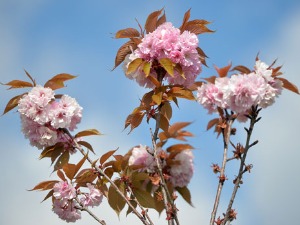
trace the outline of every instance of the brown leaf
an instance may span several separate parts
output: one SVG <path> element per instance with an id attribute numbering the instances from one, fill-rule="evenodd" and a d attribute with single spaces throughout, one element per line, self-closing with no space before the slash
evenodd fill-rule
<path id="1" fill-rule="evenodd" d="M 74 176 L 76 175 L 86 160 L 87 159 L 87 155 L 85 155 L 76 165 L 75 167 Z"/>
<path id="2" fill-rule="evenodd" d="M 28 93 L 24 93 L 20 95 L 18 95 L 9 100 L 6 106 L 2 115 L 6 114 L 8 112 L 14 108 L 18 105 L 19 101 L 23 96 L 24 95 Z"/>
<path id="3" fill-rule="evenodd" d="M 68 164 L 65 164 L 62 168 L 66 175 L 70 180 L 74 180 L 73 179 L 76 173 L 76 166 L 75 164 L 71 164 L 67 163 Z M 60 171 L 59 169 L 58 171 Z"/>
<path id="4" fill-rule="evenodd" d="M 238 71 L 244 74 L 248 74 L 251 73 L 251 70 L 245 66 L 241 65 L 237 65 L 239 66 L 235 66 L 232 70 L 231 68 L 231 71 Z"/>
<path id="5" fill-rule="evenodd" d="M 226 77 L 232 65 L 231 62 L 229 65 L 221 68 L 218 68 L 215 64 L 214 66 L 216 70 L 218 73 L 219 77 Z"/>
<path id="6" fill-rule="evenodd" d="M 190 10 L 192 9 L 190 9 L 185 13 L 181 27 L 179 28 L 181 32 L 182 33 L 185 29 L 186 24 L 188 21 L 190 17 Z"/>
<path id="7" fill-rule="evenodd" d="M 167 148 L 166 151 L 169 152 L 179 152 L 184 150 L 193 149 L 195 148 L 188 144 L 176 144 L 174 145 L 173 145 Z"/>
<path id="8" fill-rule="evenodd" d="M 118 150 L 116 149 L 117 150 L 113 150 L 109 151 L 101 156 L 100 160 L 100 164 L 103 165 L 108 159 L 109 158 Z"/>
<path id="9" fill-rule="evenodd" d="M 40 190 L 42 191 L 52 189 L 55 184 L 59 182 L 58 180 L 52 180 L 48 181 L 45 181 L 41 182 L 34 187 L 33 189 L 29 190 L 30 191 L 36 190 Z"/>
<path id="10" fill-rule="evenodd" d="M 208 57 L 200 47 L 195 48 L 197 49 L 197 52 L 199 56 L 199 58 L 201 62 L 204 66 L 208 67 L 206 63 L 206 58 L 208 58 Z"/>
<path id="11" fill-rule="evenodd" d="M 78 141 L 77 143 L 85 147 L 91 151 L 95 154 L 95 153 L 91 144 L 85 141 Z"/>
<path id="12" fill-rule="evenodd" d="M 179 187 L 174 188 L 176 189 L 181 196 L 182 196 L 185 201 L 193 207 L 194 207 L 191 200 L 191 195 L 189 189 L 186 187 L 181 187 L 183 188 Z"/>
<path id="13" fill-rule="evenodd" d="M 24 70 L 26 74 L 32 82 L 33 86 L 36 86 L 36 82 L 35 81 L 29 73 L 24 69 Z"/>
<path id="14" fill-rule="evenodd" d="M 214 125 L 215 127 L 219 122 L 219 118 L 214 118 L 216 119 L 213 119 L 209 121 L 207 126 L 207 130 L 211 129 Z"/>
<path id="15" fill-rule="evenodd" d="M 71 79 L 75 78 L 77 76 L 69 75 L 71 74 L 62 73 L 60 74 L 59 74 L 55 76 L 46 82 L 44 86 L 45 87 L 52 88 L 50 89 L 54 90 L 65 87 L 64 82 Z"/>
<path id="16" fill-rule="evenodd" d="M 203 79 L 210 83 L 214 84 L 215 82 L 216 76 L 212 76 L 208 78 L 205 78 Z"/>
<path id="17" fill-rule="evenodd" d="M 118 50 L 115 59 L 115 65 L 113 69 L 111 70 L 113 70 L 119 65 L 123 62 L 127 55 L 131 53 L 137 48 L 137 44 L 133 41 L 131 40 L 123 44 Z"/>
<path id="18" fill-rule="evenodd" d="M 191 124 L 190 122 L 177 122 L 170 126 L 168 131 L 171 136 L 175 135 L 178 131 L 187 126 Z"/>
<path id="19" fill-rule="evenodd" d="M 167 132 L 169 127 L 169 121 L 166 117 L 165 115 L 161 114 L 160 117 L 159 126 L 163 131 Z"/>
<path id="20" fill-rule="evenodd" d="M 77 138 L 85 136 L 97 135 L 101 135 L 101 133 L 96 129 L 89 129 L 87 130 L 86 130 L 79 132 L 75 135 L 75 138 Z"/>
<path id="21" fill-rule="evenodd" d="M 129 133 L 131 133 L 133 129 L 134 129 L 140 125 L 142 121 L 144 116 L 145 116 L 145 112 L 138 111 L 138 112 L 131 114 L 127 117 L 125 124 L 125 128 L 123 129 L 125 129 L 130 125 L 131 125 Z"/>
<path id="22" fill-rule="evenodd" d="M 166 18 L 165 11 L 162 16 L 157 20 L 157 24 L 156 25 L 157 27 L 161 25 L 166 22 Z"/>
<path id="23" fill-rule="evenodd" d="M 19 88 L 32 87 L 33 87 L 33 84 L 25 81 L 17 80 L 13 80 L 5 84 L 0 83 L 3 85 L 11 86 L 7 89 Z"/>
<path id="24" fill-rule="evenodd" d="M 161 13 L 163 9 L 160 9 L 162 10 L 152 12 L 148 17 L 146 21 L 145 26 L 146 33 L 149 33 L 154 31 L 157 27 L 158 18 Z"/>
<path id="25" fill-rule="evenodd" d="M 109 187 L 108 194 L 108 202 L 110 206 L 117 214 L 119 216 L 120 213 L 125 206 L 126 202 L 125 201 L 120 195 L 119 192 L 118 194 L 112 185 Z M 124 183 L 123 183 L 118 180 L 114 182 L 117 185 L 121 192 L 125 194 L 125 190 Z"/>
<path id="26" fill-rule="evenodd" d="M 155 205 L 154 196 L 153 196 L 147 191 L 145 191 L 139 188 L 134 188 L 136 189 L 133 189 L 134 196 L 135 196 L 137 200 L 141 205 L 142 206 L 148 208 L 155 208 Z"/>
<path id="27" fill-rule="evenodd" d="M 57 171 L 57 175 L 61 180 L 66 181 L 66 179 L 62 171 L 60 169 L 58 170 Z"/>
<path id="28" fill-rule="evenodd" d="M 164 102 L 163 106 L 161 108 L 161 114 L 163 114 L 168 120 L 169 122 L 172 116 L 172 108 L 170 103 L 168 102 Z"/>
<path id="29" fill-rule="evenodd" d="M 49 198 L 53 196 L 54 190 L 52 190 L 54 189 L 50 190 L 43 200 L 42 202 L 43 202 Z"/>
<path id="30" fill-rule="evenodd" d="M 144 61 L 143 69 L 143 73 L 144 72 L 146 77 L 148 77 L 150 73 L 151 66 L 151 62 Z"/>
<path id="31" fill-rule="evenodd" d="M 296 85 L 295 85 L 287 80 L 287 79 L 279 77 L 280 78 L 276 78 L 282 81 L 283 82 L 283 86 L 284 88 L 289 90 L 295 93 L 300 94 L 299 91 L 299 90 Z"/>
<path id="32" fill-rule="evenodd" d="M 128 28 L 120 30 L 116 33 L 115 38 L 128 38 L 139 37 L 140 35 L 139 31 L 134 28 Z"/>
<path id="33" fill-rule="evenodd" d="M 97 173 L 95 173 L 93 168 L 89 168 L 81 170 L 75 178 L 76 179 L 76 183 L 92 183 L 97 177 Z"/>
<path id="34" fill-rule="evenodd" d="M 190 21 L 185 24 L 184 30 L 190 31 L 191 32 L 197 35 L 205 33 L 213 33 L 214 31 L 209 29 L 206 25 L 200 23 L 199 21 L 204 21 L 206 20 L 192 20 L 194 21 Z M 209 22 L 206 21 L 208 24 Z"/>
<path id="35" fill-rule="evenodd" d="M 70 156 L 69 152 L 67 151 L 65 151 L 57 160 L 54 166 L 54 171 L 58 171 L 57 170 L 62 168 L 66 163 L 68 163 Z"/>

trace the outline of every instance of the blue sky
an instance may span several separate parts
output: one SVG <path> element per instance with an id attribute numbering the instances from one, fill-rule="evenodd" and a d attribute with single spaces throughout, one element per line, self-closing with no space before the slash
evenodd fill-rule
<path id="1" fill-rule="evenodd" d="M 100 156 L 102 152 L 120 147 L 120 153 L 124 153 L 133 146 L 140 144 L 151 145 L 149 126 L 145 123 L 129 135 L 123 131 L 124 121 L 128 114 L 138 105 L 139 99 L 147 90 L 139 87 L 132 81 L 125 78 L 120 67 L 112 71 L 116 51 L 125 41 L 113 39 L 114 32 L 127 27 L 137 27 L 135 17 L 143 25 L 149 13 L 164 7 L 168 20 L 176 26 L 180 26 L 184 13 L 191 7 L 191 19 L 205 19 L 213 22 L 209 27 L 217 32 L 199 36 L 200 46 L 209 57 L 207 62 L 210 68 L 203 68 L 202 77 L 214 75 L 213 65 L 224 66 L 231 62 L 235 65 L 242 64 L 252 68 L 257 52 L 263 61 L 270 63 L 277 57 L 279 63 L 284 65 L 283 70 L 286 78 L 300 86 L 298 54 L 300 50 L 300 2 L 296 0 L 255 0 L 199 1 L 161 0 L 103 1 L 89 0 L 85 1 L 15 0 L 0 0 L 0 82 L 7 82 L 13 79 L 26 79 L 24 68 L 41 84 L 54 75 L 64 72 L 79 76 L 66 84 L 68 87 L 59 91 L 75 97 L 84 109 L 84 117 L 79 129 L 96 128 L 106 135 L 96 138 L 88 138 Z M 294 224 L 298 221 L 300 194 L 298 189 L 300 182 L 298 173 L 299 145 L 298 116 L 300 112 L 300 97 L 285 90 L 274 106 L 262 112 L 262 122 L 258 124 L 254 139 L 259 139 L 259 144 L 250 152 L 249 161 L 254 167 L 250 175 L 246 175 L 243 186 L 240 190 L 234 207 L 238 212 L 238 221 L 232 223 L 245 225 L 256 224 L 272 225 L 283 224 Z M 51 210 L 50 201 L 39 204 L 45 193 L 26 192 L 40 181 L 54 178 L 48 160 L 38 161 L 39 151 L 30 146 L 20 131 L 20 123 L 17 113 L 12 112 L 0 118 L 1 166 L 2 171 L 0 190 L 0 224 L 11 225 L 24 224 L 63 224 Z M 195 173 L 190 187 L 195 208 L 192 208 L 183 201 L 178 201 L 179 216 L 183 224 L 208 224 L 210 212 L 212 208 L 217 182 L 216 176 L 211 172 L 210 165 L 221 160 L 222 142 L 213 133 L 205 131 L 207 121 L 213 117 L 209 115 L 196 103 L 184 101 L 179 101 L 180 109 L 174 108 L 172 122 L 185 121 L 194 121 L 189 128 L 196 136 L 190 140 L 195 148 Z M 132 216 L 126 218 L 122 214 L 120 222 L 105 202 L 101 207 L 93 210 L 109 224 L 128 224 L 137 220 Z M 2 112 L 7 101 L 19 91 L 6 91 L 3 86 L 0 90 L 0 108 Z M 97 224 L 85 214 L 77 224 Z M 241 133 L 234 138 L 235 142 L 244 140 L 242 125 L 237 127 Z M 226 196 L 231 186 L 230 181 L 225 189 L 223 205 L 227 205 Z M 158 215 L 154 213 L 156 224 L 165 224 L 163 215 L 159 220 Z M 234 162 L 229 168 L 231 172 L 238 164 Z"/>

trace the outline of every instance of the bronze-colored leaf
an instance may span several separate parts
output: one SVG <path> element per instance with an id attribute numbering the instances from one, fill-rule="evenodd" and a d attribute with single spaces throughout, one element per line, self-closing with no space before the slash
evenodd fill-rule
<path id="1" fill-rule="evenodd" d="M 210 83 L 214 84 L 215 82 L 216 76 L 212 76 L 208 78 L 205 78 L 203 79 Z"/>
<path id="2" fill-rule="evenodd" d="M 188 89 L 183 87 L 175 86 L 174 88 L 173 86 L 170 93 L 172 93 L 172 96 L 186 99 L 191 100 L 195 100 L 195 98 L 192 91 Z"/>
<path id="3" fill-rule="evenodd" d="M 100 163 L 101 165 L 105 163 L 108 159 L 109 158 L 118 150 L 116 149 L 117 150 L 113 150 L 109 151 L 101 156 L 100 159 Z"/>
<path id="4" fill-rule="evenodd" d="M 218 68 L 215 64 L 214 67 L 218 73 L 219 77 L 226 77 L 232 65 L 230 62 L 229 65 L 221 68 Z"/>
<path id="5" fill-rule="evenodd" d="M 158 105 L 160 105 L 162 101 L 162 99 L 163 93 L 161 92 L 159 92 L 152 95 L 152 100 Z"/>
<path id="6" fill-rule="evenodd" d="M 66 163 L 62 168 L 66 175 L 70 180 L 73 180 L 74 176 L 75 178 L 76 170 L 76 166 L 77 165 L 73 164 Z M 59 169 L 58 171 L 60 171 Z"/>
<path id="7" fill-rule="evenodd" d="M 77 76 L 69 75 L 71 74 L 62 73 L 60 74 L 59 74 L 55 76 L 46 82 L 44 86 L 45 87 L 52 88 L 50 89 L 54 90 L 65 87 L 64 82 L 71 79 L 73 79 Z"/>
<path id="8" fill-rule="evenodd" d="M 197 35 L 205 33 L 213 33 L 214 31 L 209 29 L 205 24 L 202 24 L 203 21 L 205 21 L 206 20 L 193 20 L 188 22 L 187 22 L 184 27 L 184 31 L 185 30 L 189 31 Z M 206 21 L 208 24 L 209 22 Z"/>
<path id="9" fill-rule="evenodd" d="M 157 24 L 156 25 L 157 27 L 161 25 L 166 22 L 166 18 L 165 11 L 162 16 L 157 20 Z"/>
<path id="10" fill-rule="evenodd" d="M 161 114 L 160 117 L 159 126 L 163 131 L 167 132 L 169 127 L 169 121 L 166 117 L 165 115 Z"/>
<path id="11" fill-rule="evenodd" d="M 194 207 L 191 200 L 191 195 L 189 189 L 186 187 L 181 187 L 183 188 L 179 187 L 174 188 L 176 189 L 181 196 L 182 196 L 185 201 L 193 207 Z"/>
<path id="12" fill-rule="evenodd" d="M 147 79 L 149 79 L 156 87 L 160 87 L 161 85 L 161 83 L 154 77 L 150 75 L 150 76 L 147 77 Z"/>
<path id="13" fill-rule="evenodd" d="M 161 114 L 163 114 L 168 120 L 169 122 L 172 116 L 172 108 L 170 102 L 164 102 L 163 106 L 161 108 Z"/>
<path id="14" fill-rule="evenodd" d="M 127 69 L 126 74 L 130 74 L 136 71 L 141 65 L 144 61 L 142 58 L 137 58 L 135 59 L 131 62 L 129 64 Z"/>
<path id="15" fill-rule="evenodd" d="M 54 171 L 56 171 L 60 169 L 67 163 L 68 163 L 70 156 L 69 152 L 67 151 L 65 151 L 57 160 L 54 166 Z"/>
<path id="16" fill-rule="evenodd" d="M 112 185 L 109 187 L 108 194 L 108 202 L 111 208 L 116 212 L 118 216 L 125 206 L 126 202 L 125 201 L 120 195 L 114 188 Z M 119 180 L 115 181 L 116 186 L 117 185 L 121 192 L 125 194 L 125 189 L 124 184 L 123 184 Z"/>
<path id="17" fill-rule="evenodd" d="M 168 58 L 162 58 L 158 60 L 160 61 L 159 62 L 162 67 L 166 70 L 169 75 L 173 77 L 174 75 L 174 70 L 175 64 Z"/>
<path id="18" fill-rule="evenodd" d="M 195 48 L 197 49 L 197 52 L 199 56 L 199 58 L 201 62 L 204 66 L 208 67 L 206 63 L 206 58 L 208 58 L 208 57 L 200 47 Z"/>
<path id="19" fill-rule="evenodd" d="M 192 9 L 190 9 L 185 13 L 182 24 L 179 29 L 180 29 L 181 33 L 185 30 L 185 26 L 188 21 L 190 17 L 190 10 Z"/>
<path id="20" fill-rule="evenodd" d="M 157 27 L 158 18 L 161 13 L 163 9 L 160 9 L 162 10 L 152 12 L 147 18 L 145 25 L 146 34 L 147 33 L 149 33 L 154 31 Z"/>
<path id="21" fill-rule="evenodd" d="M 154 196 L 153 196 L 148 192 L 138 188 L 134 188 L 136 189 L 133 189 L 134 196 L 135 196 L 137 200 L 141 205 L 142 206 L 146 208 L 155 208 L 155 203 Z"/>
<path id="22" fill-rule="evenodd" d="M 61 180 L 66 181 L 66 179 L 63 172 L 59 169 L 58 171 L 57 169 L 57 175 Z"/>
<path id="23" fill-rule="evenodd" d="M 14 108 L 18 105 L 19 101 L 23 96 L 24 95 L 28 93 L 24 93 L 20 95 L 18 95 L 9 100 L 6 106 L 2 115 L 6 114 L 8 112 Z"/>
<path id="24" fill-rule="evenodd" d="M 280 78 L 276 78 L 282 81 L 283 83 L 283 87 L 286 89 L 298 94 L 300 94 L 299 91 L 299 90 L 296 85 L 295 85 L 287 80 L 287 79 L 279 77 Z"/>
<path id="25" fill-rule="evenodd" d="M 32 82 L 33 86 L 36 86 L 36 82 L 35 81 L 29 73 L 24 69 L 24 70 L 26 74 Z"/>
<path id="26" fill-rule="evenodd" d="M 132 39 L 124 44 L 118 49 L 115 59 L 115 64 L 113 70 L 119 65 L 123 62 L 127 55 L 131 53 L 137 48 L 137 45 Z"/>
<path id="27" fill-rule="evenodd" d="M 85 141 L 78 141 L 77 143 L 85 147 L 91 151 L 95 154 L 95 153 L 91 144 Z"/>
<path id="28" fill-rule="evenodd" d="M 142 121 L 144 116 L 145 116 L 145 112 L 138 111 L 138 112 L 131 114 L 127 117 L 125 124 L 125 128 L 123 129 L 125 129 L 130 125 L 131 125 L 129 133 L 131 133 L 133 129 L 134 129 L 140 125 Z"/>
<path id="29" fill-rule="evenodd" d="M 134 28 L 128 28 L 120 30 L 116 33 L 115 38 L 128 38 L 139 37 L 140 35 L 139 31 Z"/>
<path id="30" fill-rule="evenodd" d="M 45 181 L 41 182 L 34 187 L 33 189 L 29 190 L 30 191 L 36 190 L 40 190 L 42 191 L 52 189 L 55 184 L 59 182 L 58 180 L 52 180 L 48 181 Z"/>
<path id="31" fill-rule="evenodd" d="M 42 202 L 43 202 L 49 198 L 53 196 L 54 190 L 52 190 L 54 189 L 50 190 L 43 200 Z"/>
<path id="32" fill-rule="evenodd" d="M 79 132 L 75 135 L 75 138 L 77 138 L 85 136 L 97 135 L 101 135 L 101 133 L 96 129 L 89 129 L 87 130 L 86 130 Z"/>
<path id="33" fill-rule="evenodd" d="M 216 119 L 213 119 L 209 121 L 207 126 L 207 130 L 211 129 L 214 125 L 215 127 L 219 122 L 219 118 L 214 118 Z"/>
<path id="34" fill-rule="evenodd" d="M 128 206 L 128 208 L 126 212 L 126 216 L 133 212 L 133 209 L 132 208 Z M 137 207 L 137 202 L 134 200 L 130 200 L 131 205 L 135 208 Z"/>
<path id="35" fill-rule="evenodd" d="M 237 65 L 239 66 L 235 66 L 232 70 L 231 68 L 231 71 L 239 71 L 240 73 L 247 74 L 251 73 L 251 70 L 245 66 L 241 65 Z"/>
<path id="36" fill-rule="evenodd" d="M 167 148 L 166 151 L 169 152 L 179 152 L 181 151 L 190 149 L 190 150 L 195 148 L 188 144 L 176 144 L 174 145 L 173 145 Z"/>
<path id="37" fill-rule="evenodd" d="M 0 83 L 3 85 L 11 86 L 7 89 L 19 88 L 32 87 L 33 87 L 33 84 L 32 83 L 20 80 L 13 80 L 5 84 Z"/>
<path id="38" fill-rule="evenodd" d="M 79 172 L 75 178 L 76 179 L 76 183 L 92 183 L 97 177 L 97 172 L 96 174 L 93 168 L 86 168 L 88 169 L 84 169 Z"/>
<path id="39" fill-rule="evenodd" d="M 74 176 L 76 175 L 86 160 L 87 159 L 87 155 L 85 155 L 76 165 L 75 167 Z"/>
<path id="40" fill-rule="evenodd" d="M 177 133 L 178 131 L 187 126 L 191 124 L 191 122 L 177 122 L 170 126 L 169 131 L 168 129 L 169 134 L 173 135 Z"/>

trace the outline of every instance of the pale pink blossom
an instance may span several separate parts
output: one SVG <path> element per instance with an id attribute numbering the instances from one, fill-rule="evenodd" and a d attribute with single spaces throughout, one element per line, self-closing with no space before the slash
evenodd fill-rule
<path id="1" fill-rule="evenodd" d="M 82 205 L 85 206 L 90 206 L 94 207 L 95 206 L 99 206 L 102 201 L 103 197 L 103 196 L 99 190 L 100 189 L 95 188 L 95 186 L 91 184 L 88 183 L 87 186 L 90 192 L 91 193 L 84 193 L 83 197 L 80 200 Z"/>
<path id="2" fill-rule="evenodd" d="M 22 132 L 24 133 L 25 137 L 29 139 L 31 145 L 36 147 L 39 149 L 41 149 L 48 146 L 51 146 L 57 143 L 59 139 L 59 135 L 57 130 L 47 126 L 41 125 L 33 120 L 26 116 L 21 114 Z"/>
<path id="3" fill-rule="evenodd" d="M 63 201 L 58 199 L 54 199 L 53 204 L 53 209 L 52 207 L 53 212 L 57 214 L 59 218 L 66 221 L 67 222 L 75 222 L 79 219 L 81 219 L 81 213 L 79 209 L 79 205 L 73 200 L 69 200 Z"/>
<path id="4" fill-rule="evenodd" d="M 135 58 L 141 58 L 149 62 L 158 61 L 163 58 L 168 58 L 174 63 L 176 63 L 180 65 L 182 69 L 183 75 L 175 70 L 173 76 L 167 73 L 165 76 L 165 80 L 170 84 L 181 85 L 187 87 L 194 83 L 197 76 L 201 71 L 201 61 L 200 61 L 197 49 L 198 43 L 198 39 L 196 35 L 188 31 L 184 31 L 181 35 L 180 29 L 174 27 L 169 21 L 161 25 L 154 31 L 145 35 L 137 49 L 124 60 L 124 70 L 127 71 L 128 66 Z M 128 78 L 136 80 L 139 85 L 150 88 L 154 88 L 154 86 L 148 78 L 146 78 L 142 68 L 138 68 L 136 71 L 126 75 Z M 157 77 L 157 75 L 154 70 L 151 70 L 149 76 Z"/>
<path id="5" fill-rule="evenodd" d="M 140 166 L 141 166 L 140 172 L 141 171 L 145 171 L 150 172 L 150 173 L 155 171 L 156 165 L 155 157 L 153 156 L 154 152 L 150 147 L 140 145 L 135 147 L 132 150 L 131 155 L 128 162 L 129 166 L 133 165 Z M 164 151 L 160 148 L 157 149 L 157 154 L 158 154 L 162 151 Z"/>
<path id="6" fill-rule="evenodd" d="M 66 181 L 60 181 L 54 185 L 53 190 L 54 191 L 53 196 L 57 199 L 65 199 L 70 200 L 76 197 L 76 189 L 72 186 L 74 185 L 70 184 Z"/>
<path id="7" fill-rule="evenodd" d="M 170 180 L 174 186 L 175 187 L 183 187 L 187 186 L 190 181 L 192 177 L 194 172 L 193 155 L 191 150 L 184 150 L 177 154 L 174 159 L 175 163 L 171 166 L 170 171 Z"/>

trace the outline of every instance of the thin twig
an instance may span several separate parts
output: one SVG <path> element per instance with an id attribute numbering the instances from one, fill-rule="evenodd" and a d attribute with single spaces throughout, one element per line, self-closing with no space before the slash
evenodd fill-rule
<path id="1" fill-rule="evenodd" d="M 91 211 L 86 207 L 82 205 L 82 204 L 78 198 L 77 196 L 75 199 L 78 203 L 79 203 L 81 207 L 79 208 L 81 211 L 85 211 L 91 216 L 99 223 L 103 225 L 106 225 L 106 222 L 105 221 L 100 219 Z"/>
<path id="2" fill-rule="evenodd" d="M 256 144 L 259 142 L 257 141 L 256 141 L 251 144 L 250 143 L 251 136 L 254 128 L 254 126 L 257 121 L 257 117 L 260 110 L 257 110 L 257 108 L 253 108 L 251 117 L 249 129 L 248 127 L 247 132 L 247 136 L 245 148 L 243 155 L 241 158 L 238 176 L 237 177 L 235 180 L 235 183 L 231 198 L 230 199 L 222 225 L 225 225 L 229 220 L 229 216 L 231 209 L 232 211 L 232 206 L 234 201 L 239 187 L 240 187 L 240 183 L 242 180 L 243 174 L 248 170 L 245 170 L 245 161 L 247 156 L 248 150 Z"/>
<path id="3" fill-rule="evenodd" d="M 233 118 L 229 118 L 227 122 L 227 124 L 226 129 L 223 129 L 223 138 L 224 148 L 222 166 L 220 172 L 219 182 L 215 199 L 213 210 L 211 214 L 211 216 L 210 225 L 214 225 L 217 212 L 220 200 L 220 198 L 221 194 L 225 179 L 225 171 L 227 160 L 227 156 L 228 148 L 230 140 L 231 128 L 234 120 Z M 231 117 L 227 115 L 229 114 L 226 115 L 229 117 Z"/>
<path id="4" fill-rule="evenodd" d="M 76 141 L 67 129 L 63 129 L 64 132 L 72 139 L 75 146 L 74 147 L 80 151 L 82 155 L 86 157 L 87 160 L 97 172 L 106 178 L 119 195 L 124 199 L 127 204 L 132 210 L 135 215 L 139 218 L 144 225 L 154 225 L 149 223 L 145 220 L 145 219 L 135 208 L 130 202 L 127 198 L 120 190 L 112 180 L 105 174 L 103 170 L 96 166 L 95 165 L 92 160 L 88 157 L 88 155 Z"/>

